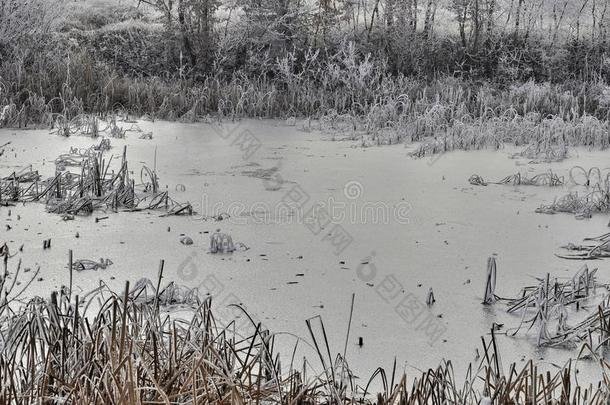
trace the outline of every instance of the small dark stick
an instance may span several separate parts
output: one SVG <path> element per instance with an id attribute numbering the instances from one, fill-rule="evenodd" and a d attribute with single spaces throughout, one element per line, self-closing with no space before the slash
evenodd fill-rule
<path id="1" fill-rule="evenodd" d="M 163 277 L 164 265 L 164 259 L 161 259 L 158 272 L 158 280 L 156 289 L 155 294 L 155 303 L 154 307 L 158 309 L 158 305 L 159 291 L 161 285 L 161 281 Z"/>
<path id="2" fill-rule="evenodd" d="M 123 307 L 121 317 L 121 327 L 119 347 L 119 358 L 122 358 L 124 350 L 125 342 L 125 338 L 127 331 L 127 326 L 126 322 L 129 297 L 129 281 L 127 281 L 125 287 L 125 291 L 123 299 Z"/>
<path id="3" fill-rule="evenodd" d="M 434 295 L 433 290 L 434 289 L 430 288 L 426 299 L 426 303 L 428 306 L 432 306 L 435 302 L 436 301 Z"/>
<path id="4" fill-rule="evenodd" d="M 72 291 L 73 283 L 73 252 L 70 248 L 68 255 L 68 259 L 69 259 L 68 263 L 69 269 L 69 298 L 70 300 Z"/>
<path id="5" fill-rule="evenodd" d="M 495 258 L 492 256 L 488 258 L 487 265 L 486 279 L 485 286 L 485 290 L 483 304 L 488 305 L 495 303 L 496 299 L 495 290 L 496 286 L 497 268 Z"/>
<path id="6" fill-rule="evenodd" d="M 73 330 L 76 331 L 78 330 L 77 326 L 78 324 L 79 312 L 78 314 L 79 300 L 79 296 L 77 295 L 75 295 L 75 299 L 74 316 Z M 71 297 L 69 297 L 69 300 L 71 300 Z"/>
<path id="7" fill-rule="evenodd" d="M 358 346 L 361 347 L 363 346 L 363 337 L 359 337 L 358 340 Z"/>

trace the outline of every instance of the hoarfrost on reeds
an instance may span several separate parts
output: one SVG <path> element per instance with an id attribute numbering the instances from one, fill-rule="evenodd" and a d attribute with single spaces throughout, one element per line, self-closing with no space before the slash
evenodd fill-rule
<path id="1" fill-rule="evenodd" d="M 486 186 L 489 184 L 495 184 L 519 186 L 520 185 L 557 187 L 565 184 L 564 178 L 559 176 L 551 171 L 535 175 L 530 178 L 525 175 L 518 173 L 504 177 L 504 178 L 496 182 L 487 182 L 480 176 L 474 173 L 468 180 L 470 184 L 475 185 Z"/>
<path id="2" fill-rule="evenodd" d="M 110 143 L 105 139 L 98 144 L 82 150 L 71 148 L 70 152 L 61 155 L 55 160 L 56 172 L 55 176 L 43 180 L 39 174 L 29 166 L 0 179 L 0 202 L 4 201 L 8 204 L 19 202 L 44 202 L 48 211 L 53 213 L 74 215 L 81 214 L 89 214 L 97 210 L 128 210 L 132 211 L 162 209 L 169 215 L 192 215 L 193 211 L 190 203 L 179 203 L 172 199 L 167 191 L 159 191 L 159 179 L 154 171 L 145 166 L 141 168 L 139 184 L 131 175 L 128 168 L 127 151 L 125 146 L 117 172 L 110 166 L 116 156 L 106 157 L 105 153 L 110 149 Z"/>
<path id="3" fill-rule="evenodd" d="M 595 343 L 590 345 L 594 352 L 608 345 L 608 325 L 610 321 L 610 308 L 607 304 L 610 290 L 610 285 L 599 283 L 596 277 L 597 269 L 591 270 L 585 265 L 571 277 L 567 279 L 551 278 L 548 272 L 543 278 L 537 278 L 537 285 L 524 287 L 518 297 L 512 298 L 507 298 L 495 296 L 497 301 L 506 305 L 508 313 L 518 315 L 520 320 L 517 326 L 507 328 L 506 333 L 511 336 L 521 333 L 526 333 L 532 330 L 536 331 L 536 341 L 539 346 L 559 346 L 576 347 L 585 343 Z M 569 314 L 576 317 L 579 312 L 585 312 L 586 317 L 571 325 L 567 322 Z M 488 285 L 491 277 L 488 267 Z M 588 306 L 592 306 L 593 310 L 588 310 Z"/>
<path id="4" fill-rule="evenodd" d="M 569 243 L 565 245 L 561 247 L 569 252 L 567 253 L 557 254 L 558 257 L 566 259 L 577 260 L 594 260 L 608 258 L 610 257 L 610 232 L 596 237 L 586 238 L 583 240 L 590 243 L 584 244 L 579 244 Z"/>
<path id="5" fill-rule="evenodd" d="M 451 361 L 444 361 L 436 368 L 421 373 L 399 374 L 395 366 L 390 374 L 380 367 L 369 379 L 359 380 L 349 368 L 345 352 L 332 361 L 330 343 L 320 335 L 311 319 L 307 321 L 312 348 L 316 348 L 318 358 L 304 358 L 301 365 L 291 362 L 283 363 L 281 354 L 275 351 L 275 335 L 253 320 L 251 331 L 243 336 L 232 320 L 217 320 L 210 298 L 201 299 L 197 290 L 178 286 L 172 283 L 160 288 L 161 269 L 157 283 L 143 278 L 132 287 L 127 283 L 123 293 L 114 292 L 104 285 L 88 294 L 77 296 L 65 288 L 47 298 L 36 297 L 22 303 L 17 302 L 6 277 L 1 278 L 3 299 L 0 308 L 0 396 L 6 403 L 19 402 L 25 397 L 33 401 L 42 401 L 50 398 L 67 403 L 93 403 L 126 402 L 137 404 L 156 402 L 182 403 L 200 401 L 212 404 L 239 403 L 322 403 L 351 404 L 396 403 L 412 405 L 456 403 L 471 405 L 489 402 L 487 397 L 497 398 L 498 403 L 550 403 L 556 401 L 602 405 L 610 399 L 609 386 L 579 387 L 575 367 L 571 362 L 554 374 L 539 372 L 531 360 L 521 366 L 514 364 L 504 370 L 493 329 L 489 339 L 482 338 L 484 355 L 471 364 L 463 382 L 456 381 Z M 383 390 L 374 396 L 370 384 L 378 377 L 383 380 Z M 601 359 L 601 371 L 606 379 L 610 375 L 610 365 Z M 317 317 L 322 331 L 325 324 Z"/>

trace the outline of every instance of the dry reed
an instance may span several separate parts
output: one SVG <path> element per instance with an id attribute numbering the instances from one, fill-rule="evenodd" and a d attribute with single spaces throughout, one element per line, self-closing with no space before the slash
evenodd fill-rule
<path id="1" fill-rule="evenodd" d="M 465 380 L 461 384 L 455 379 L 452 362 L 446 360 L 437 368 L 410 376 L 398 374 L 395 366 L 390 374 L 380 367 L 366 383 L 361 385 L 347 366 L 347 359 L 341 355 L 332 361 L 327 339 L 316 337 L 311 319 L 307 322 L 313 344 L 317 349 L 323 372 L 315 372 L 314 359 L 304 359 L 302 366 L 283 367 L 280 355 L 274 351 L 275 336 L 253 320 L 248 333 L 243 336 L 233 320 L 225 322 L 215 318 L 210 299 L 200 299 L 197 291 L 170 284 L 162 288 L 163 262 L 160 267 L 158 282 L 142 279 L 131 289 L 128 282 L 123 293 L 114 293 L 105 284 L 89 294 L 77 297 L 67 287 L 45 299 L 38 297 L 22 302 L 13 296 L 5 257 L 5 277 L 1 278 L 3 298 L 0 308 L 0 331 L 2 342 L 0 353 L 0 398 L 5 403 L 61 402 L 66 403 L 155 403 L 274 404 L 466 404 L 495 403 L 499 404 L 536 403 L 606 404 L 609 398 L 608 385 L 609 365 L 601 360 L 604 381 L 596 386 L 581 386 L 576 383 L 576 370 L 572 362 L 555 373 L 539 371 L 532 360 L 519 367 L 513 364 L 504 370 L 494 332 L 489 339 L 483 338 L 483 355 L 469 366 Z M 384 388 L 375 397 L 369 390 L 374 379 Z"/>

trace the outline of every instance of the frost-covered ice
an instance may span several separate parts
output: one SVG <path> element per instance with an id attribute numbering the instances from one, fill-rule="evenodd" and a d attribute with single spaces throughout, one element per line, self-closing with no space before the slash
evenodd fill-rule
<path id="1" fill-rule="evenodd" d="M 567 187 L 472 186 L 467 179 L 475 172 L 490 181 L 518 172 L 534 174 L 550 169 L 565 177 L 573 165 L 607 167 L 607 152 L 572 151 L 572 158 L 560 163 L 534 165 L 507 157 L 516 150 L 458 152 L 417 160 L 407 156 L 414 146 L 355 147 L 356 142 L 328 142 L 321 133 L 301 131 L 274 121 L 249 120 L 219 129 L 209 124 L 139 123 L 145 132 L 153 131 L 153 140 L 138 139 L 135 134 L 124 140 L 112 139 L 112 153 L 120 155 L 123 145 L 128 145 L 128 159 L 137 182 L 143 162 L 152 168 L 155 158 L 160 183 L 177 201 L 190 201 L 199 214 L 193 217 L 160 217 L 158 212 L 118 213 L 96 224 L 95 215 L 64 222 L 59 215 L 46 214 L 42 204 L 13 207 L 10 219 L 5 208 L 0 208 L 0 218 L 13 228 L 7 232 L 3 223 L 0 238 L 16 248 L 24 243 L 23 266 L 34 268 L 40 265 L 43 281 L 32 284 L 31 294 L 49 295 L 51 290 L 68 283 L 67 252 L 72 248 L 77 258 L 110 258 L 114 264 L 103 271 L 74 273 L 77 291 L 93 289 L 101 279 L 120 290 L 126 280 L 156 277 L 159 259 L 165 259 L 165 279 L 213 292 L 220 314 L 231 315 L 226 303 L 241 303 L 271 330 L 289 332 L 278 341 L 290 355 L 297 335 L 310 342 L 304 319 L 322 315 L 333 353 L 343 352 L 352 292 L 356 295 L 348 353 L 349 364 L 361 376 L 368 376 L 379 365 L 390 369 L 395 355 L 401 367 L 423 369 L 436 366 L 442 358 L 453 359 L 458 374 L 462 373 L 480 345 L 480 336 L 488 333 L 493 322 L 512 326 L 520 320 L 507 315 L 500 304 L 482 306 L 488 257 L 496 253 L 497 265 L 496 295 L 511 296 L 547 272 L 560 277 L 573 275 L 583 263 L 555 258 L 560 245 L 607 232 L 608 217 L 602 214 L 579 222 L 571 215 L 544 215 L 533 213 L 536 207 L 568 192 Z M 60 138 L 45 131 L 16 131 L 0 130 L 0 143 L 13 142 L 0 161 L 0 176 L 30 164 L 47 176 L 54 174 L 53 159 L 73 146 L 89 147 L 94 141 L 85 137 Z M 499 338 L 504 364 L 531 357 L 544 367 L 566 362 L 576 352 L 556 349 L 536 349 L 534 332 L 529 338 Z M 406 322 L 405 312 L 395 308 L 407 296 L 424 304 L 431 287 L 436 301 L 424 312 L 447 329 L 432 345 L 419 321 Z M 330 233 L 334 225 L 319 229 L 320 217 L 313 223 L 303 220 L 317 203 L 323 203 L 352 242 L 340 254 Z M 220 229 L 243 247 L 230 255 L 209 255 L 210 235 Z M 582 361 L 580 378 L 597 379 L 594 365 Z M 609 262 L 595 261 L 601 280 L 607 282 Z M 287 210 L 282 202 L 294 203 L 298 195 L 303 215 Z M 42 251 L 42 240 L 53 238 L 52 249 Z M 260 148 L 245 149 L 245 141 L 260 142 Z M 181 235 L 191 236 L 193 245 L 180 244 Z M 306 341 L 298 346 L 307 352 Z"/>

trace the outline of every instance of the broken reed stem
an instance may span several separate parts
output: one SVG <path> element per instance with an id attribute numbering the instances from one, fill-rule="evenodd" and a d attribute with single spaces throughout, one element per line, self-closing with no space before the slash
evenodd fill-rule
<path id="1" fill-rule="evenodd" d="M 121 332 L 119 346 L 119 352 L 118 361 L 120 362 L 122 361 L 125 343 L 125 337 L 127 333 L 127 317 L 129 297 L 129 281 L 127 281 L 125 286 L 125 290 L 123 300 L 123 307 L 121 325 Z"/>
<path id="2" fill-rule="evenodd" d="M 487 305 L 492 304 L 496 301 L 496 297 L 495 293 L 497 272 L 497 267 L 495 259 L 493 256 L 489 256 L 487 264 L 486 277 L 484 298 L 483 303 Z"/>
<path id="3" fill-rule="evenodd" d="M 161 259 L 159 264 L 158 277 L 157 283 L 154 303 L 154 307 L 158 310 L 159 306 L 158 305 L 159 301 L 159 297 L 161 282 L 163 277 L 164 265 L 164 259 Z"/>
<path id="4" fill-rule="evenodd" d="M 68 253 L 68 258 L 69 278 L 69 299 L 71 298 L 73 286 L 73 251 L 70 249 Z"/>

